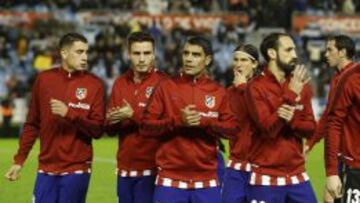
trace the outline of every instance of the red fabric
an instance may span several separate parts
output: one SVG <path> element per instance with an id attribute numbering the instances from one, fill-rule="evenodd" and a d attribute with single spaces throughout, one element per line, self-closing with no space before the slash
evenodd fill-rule
<path id="1" fill-rule="evenodd" d="M 156 89 L 146 110 L 141 127 L 141 131 L 144 136 L 154 137 L 158 137 L 162 142 L 156 156 L 157 165 L 160 169 L 160 176 L 170 178 L 175 180 L 192 181 L 199 181 L 213 179 L 217 179 L 217 149 L 218 141 L 220 136 L 229 137 L 234 136 L 236 132 L 236 119 L 230 110 L 226 94 L 226 90 L 220 85 L 204 76 L 196 80 L 190 77 L 184 76 L 179 77 L 162 81 Z M 199 127 L 184 127 L 181 120 L 181 109 L 190 104 L 196 105 L 196 109 L 202 113 L 201 122 Z"/>
<path id="2" fill-rule="evenodd" d="M 343 69 L 335 75 L 330 84 L 330 88 L 326 107 L 319 121 L 316 129 L 314 135 L 310 137 L 307 141 L 307 145 L 312 149 L 314 145 L 318 142 L 325 136 L 327 128 L 327 123 L 329 111 L 329 107 L 333 105 L 334 97 L 335 93 L 337 89 L 337 85 L 340 79 L 349 69 L 350 66 L 348 66 Z"/>
<path id="3" fill-rule="evenodd" d="M 311 97 L 312 95 L 310 86 L 306 85 L 301 94 L 301 98 L 299 102 L 295 101 L 296 95 L 288 88 L 289 78 L 282 84 L 278 83 L 273 74 L 266 68 L 263 75 L 256 78 L 249 83 L 246 92 L 247 107 L 250 113 L 251 119 L 254 123 L 256 130 L 253 136 L 249 161 L 253 164 L 259 166 L 254 169 L 256 173 L 278 176 L 295 175 L 305 171 L 304 164 L 304 158 L 302 152 L 302 138 L 306 138 L 313 134 L 316 124 L 313 116 L 313 112 L 311 104 Z M 277 110 L 283 104 L 295 105 L 298 107 L 292 120 L 288 123 L 277 115 Z"/>
<path id="4" fill-rule="evenodd" d="M 360 168 L 360 153 L 358 144 L 360 143 L 360 139 L 359 135 L 360 131 L 360 104 L 359 106 L 360 98 L 360 64 L 349 64 L 346 68 L 345 66 L 346 71 L 340 79 L 338 85 L 338 89 L 335 94 L 334 105 L 329 109 L 328 123 L 327 127 L 328 131 L 325 137 L 325 158 L 326 172 L 327 176 L 338 174 L 338 157 L 339 149 L 342 156 L 344 158 L 345 164 L 354 168 Z"/>
<path id="5" fill-rule="evenodd" d="M 250 119 L 249 113 L 247 109 L 245 95 L 246 84 L 242 84 L 236 87 L 232 85 L 228 90 L 230 106 L 233 113 L 237 116 L 239 131 L 234 138 L 229 140 L 230 146 L 230 157 L 229 159 L 235 162 L 240 162 L 248 160 L 249 152 L 251 145 L 251 139 L 255 129 L 254 129 Z"/>
<path id="6" fill-rule="evenodd" d="M 27 157 L 38 135 L 40 140 L 39 170 L 56 173 L 69 172 L 77 170 L 86 170 L 91 167 L 92 155 L 92 147 L 91 142 L 92 138 L 98 138 L 102 135 L 105 109 L 104 99 L 105 99 L 103 82 L 100 79 L 88 72 L 77 72 L 70 74 L 61 68 L 56 68 L 39 74 L 32 89 L 32 97 L 26 122 L 20 140 L 18 152 L 14 157 L 15 163 L 22 165 Z M 49 103 L 51 98 L 57 99 L 66 103 L 69 108 L 67 115 L 63 118 L 52 114 Z M 82 95 L 78 88 L 86 88 L 86 93 Z"/>
<path id="7" fill-rule="evenodd" d="M 119 106 L 123 106 L 123 98 L 130 104 L 134 111 L 133 117 L 122 122 L 111 125 L 106 123 L 106 132 L 109 134 L 115 134 L 119 135 L 117 158 L 117 165 L 118 169 L 131 170 L 139 170 L 152 169 L 156 168 L 155 161 L 155 154 L 160 142 L 157 139 L 140 136 L 139 129 L 140 119 L 143 115 L 144 110 L 153 91 L 156 86 L 165 76 L 164 74 L 153 70 L 141 83 L 135 84 L 133 78 L 133 71 L 130 70 L 118 78 L 114 83 L 108 107 L 108 109 Z"/>

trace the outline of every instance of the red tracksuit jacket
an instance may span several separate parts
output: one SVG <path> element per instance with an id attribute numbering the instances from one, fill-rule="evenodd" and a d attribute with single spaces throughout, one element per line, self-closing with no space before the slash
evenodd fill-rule
<path id="1" fill-rule="evenodd" d="M 117 165 L 118 169 L 128 170 L 139 170 L 156 169 L 155 160 L 155 154 L 159 146 L 159 142 L 158 139 L 144 137 L 139 135 L 139 129 L 140 119 L 143 115 L 144 110 L 155 87 L 162 79 L 166 77 L 164 74 L 153 69 L 153 70 L 140 84 L 135 84 L 133 79 L 134 75 L 132 70 L 127 71 L 124 75 L 119 77 L 115 82 L 113 86 L 108 108 L 110 108 L 123 105 L 123 98 L 130 104 L 134 111 L 133 117 L 122 122 L 115 124 L 106 126 L 106 132 L 109 134 L 119 134 L 119 145 L 117 155 Z"/>
<path id="2" fill-rule="evenodd" d="M 311 138 L 307 141 L 307 145 L 311 148 L 310 149 L 325 136 L 327 130 L 327 126 L 328 116 L 330 109 L 328 108 L 333 105 L 335 92 L 337 91 L 337 86 L 340 79 L 343 78 L 344 74 L 350 70 L 348 67 L 352 65 L 349 64 L 349 66 L 347 66 L 335 75 L 330 84 L 330 88 L 328 97 L 328 101 L 325 109 L 320 119 L 316 129 L 314 135 L 310 137 Z"/>
<path id="3" fill-rule="evenodd" d="M 231 137 L 235 135 L 237 122 L 235 117 L 232 113 L 229 106 L 225 88 L 214 81 L 205 76 L 195 79 L 189 76 L 182 75 L 176 78 L 162 81 L 156 89 L 145 112 L 141 129 L 144 136 L 158 136 L 161 141 L 161 145 L 156 155 L 156 160 L 160 177 L 170 178 L 176 180 L 186 181 L 190 182 L 195 181 L 203 181 L 213 179 L 217 179 L 217 148 L 219 136 Z M 184 127 L 182 123 L 181 114 L 180 110 L 190 104 L 195 104 L 197 110 L 201 112 L 201 123 L 199 127 Z"/>
<path id="4" fill-rule="evenodd" d="M 332 102 L 333 97 L 336 89 L 336 85 L 338 81 L 339 75 L 339 74 L 335 76 L 335 78 L 331 81 L 330 86 L 330 88 L 328 98 L 328 102 L 325 109 L 322 114 L 315 131 L 313 135 L 307 140 L 307 145 L 309 146 L 309 150 L 311 150 L 317 142 L 319 142 L 324 136 L 326 132 L 328 115 L 329 111 L 329 107 Z"/>
<path id="5" fill-rule="evenodd" d="M 236 87 L 232 86 L 228 88 L 229 100 L 231 109 L 236 116 L 237 116 L 239 131 L 236 136 L 232 139 L 230 139 L 230 159 L 234 162 L 242 162 L 243 166 L 248 160 L 249 152 L 251 145 L 251 139 L 254 132 L 253 124 L 251 122 L 250 116 L 246 104 L 245 91 L 248 84 L 242 84 Z"/>
<path id="6" fill-rule="evenodd" d="M 316 124 L 314 120 L 313 112 L 311 104 L 311 91 L 310 86 L 306 86 L 301 94 L 301 99 L 297 104 L 296 99 L 296 94 L 288 88 L 290 77 L 282 85 L 278 82 L 273 74 L 266 68 L 263 75 L 257 77 L 248 84 L 246 99 L 248 108 L 252 121 L 255 123 L 256 131 L 252 140 L 252 144 L 249 161 L 258 167 L 253 170 L 260 174 L 275 176 L 289 176 L 299 174 L 305 171 L 304 163 L 305 163 L 302 151 L 302 138 L 306 138 L 313 134 Z M 293 118 L 289 123 L 279 117 L 276 110 L 283 104 L 296 105 L 297 109 Z"/>
<path id="7" fill-rule="evenodd" d="M 338 174 L 338 156 L 339 148 L 341 154 L 344 159 L 345 164 L 354 168 L 360 169 L 360 153 L 359 149 L 360 137 L 359 138 L 360 130 L 360 64 L 352 63 L 345 67 L 345 72 L 340 80 L 338 84 L 338 90 L 335 94 L 334 104 L 330 109 L 328 119 L 328 131 L 325 140 L 325 156 L 326 172 L 327 176 Z"/>
<path id="8" fill-rule="evenodd" d="M 62 68 L 57 68 L 39 73 L 32 89 L 32 97 L 26 122 L 20 139 L 18 152 L 14 157 L 14 162 L 21 165 L 24 163 L 38 135 L 40 139 L 39 170 L 47 172 L 58 173 L 73 172 L 79 170 L 87 171 L 91 166 L 93 153 L 92 148 L 92 138 L 98 138 L 102 135 L 105 109 L 104 99 L 105 100 L 104 85 L 100 79 L 88 72 L 82 72 L 68 73 Z M 50 103 L 51 98 L 57 99 L 66 103 L 69 108 L 68 112 L 64 118 L 51 114 Z"/>

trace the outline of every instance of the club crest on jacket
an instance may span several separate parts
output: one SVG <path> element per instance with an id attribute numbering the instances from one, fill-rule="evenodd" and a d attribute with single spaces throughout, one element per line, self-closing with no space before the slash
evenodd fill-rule
<path id="1" fill-rule="evenodd" d="M 205 98 L 205 105 L 209 108 L 213 108 L 215 105 L 215 96 L 206 95 Z"/>
<path id="2" fill-rule="evenodd" d="M 150 86 L 146 88 L 145 93 L 146 98 L 149 98 L 151 95 L 153 91 L 154 87 L 152 86 Z"/>
<path id="3" fill-rule="evenodd" d="M 76 98 L 78 98 L 80 100 L 85 99 L 87 95 L 87 89 L 85 88 L 77 88 L 76 91 Z"/>

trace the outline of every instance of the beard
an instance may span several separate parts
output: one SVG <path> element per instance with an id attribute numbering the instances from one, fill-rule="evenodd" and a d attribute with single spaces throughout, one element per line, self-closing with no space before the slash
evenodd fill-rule
<path id="1" fill-rule="evenodd" d="M 298 62 L 298 59 L 296 58 L 291 60 L 290 62 L 286 63 L 281 60 L 278 57 L 276 62 L 278 66 L 278 68 L 279 66 L 281 70 L 285 72 L 286 76 L 290 75 L 295 68 Z"/>

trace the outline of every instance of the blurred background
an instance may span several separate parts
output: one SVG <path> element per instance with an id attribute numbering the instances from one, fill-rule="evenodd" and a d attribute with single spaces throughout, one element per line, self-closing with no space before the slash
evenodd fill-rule
<path id="1" fill-rule="evenodd" d="M 312 83 L 314 91 L 313 104 L 316 118 L 320 116 L 325 103 L 330 79 L 334 71 L 326 66 L 324 62 L 325 40 L 327 36 L 340 33 L 349 35 L 355 40 L 358 58 L 360 50 L 360 0 L 0 0 L 0 129 L 0 138 L 17 137 L 25 120 L 33 81 L 37 73 L 58 66 L 59 60 L 57 45 L 59 37 L 68 32 L 80 32 L 88 38 L 90 46 L 89 59 L 89 69 L 106 82 L 108 94 L 115 78 L 129 68 L 126 50 L 126 36 L 133 31 L 149 30 L 156 39 L 157 68 L 170 74 L 175 74 L 180 66 L 179 50 L 186 36 L 197 34 L 205 35 L 212 40 L 215 52 L 214 65 L 210 68 L 216 80 L 227 86 L 231 83 L 232 77 L 231 69 L 232 51 L 240 43 L 251 43 L 258 46 L 265 35 L 275 31 L 291 33 L 298 47 L 298 52 L 302 62 L 306 64 L 313 78 Z M 8 168 L 17 145 L 0 140 L 0 153 L 9 161 L 5 164 Z M 116 144 L 114 140 L 114 151 L 108 159 L 109 163 L 114 163 Z M 313 164 L 322 163 L 322 152 L 319 152 Z M 320 199 L 322 185 L 316 187 Z M 319 166 L 317 170 L 323 175 L 323 166 Z M 13 147 L 6 151 L 5 144 Z M 30 191 L 34 183 L 30 182 Z M 4 172 L 0 167 L 0 174 Z M 0 188 L 0 202 L 2 197 Z"/>

